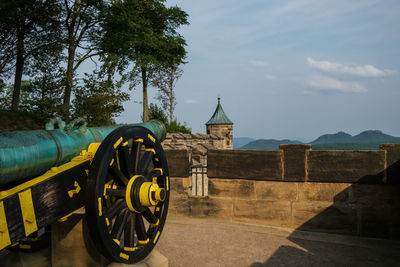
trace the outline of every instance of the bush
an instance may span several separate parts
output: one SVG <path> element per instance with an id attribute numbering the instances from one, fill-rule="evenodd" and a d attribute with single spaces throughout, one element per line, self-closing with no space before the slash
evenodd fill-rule
<path id="1" fill-rule="evenodd" d="M 176 121 L 172 121 L 171 123 L 166 124 L 166 128 L 168 133 L 186 133 L 191 134 L 191 129 L 186 126 L 185 124 L 183 125 Z"/>
<path id="2" fill-rule="evenodd" d="M 170 123 L 168 122 L 168 118 L 163 109 L 159 107 L 155 104 L 151 103 L 149 106 L 149 114 L 150 119 L 156 119 L 164 123 L 166 127 L 167 133 L 191 133 L 191 129 L 186 126 L 186 124 L 181 124 L 175 120 Z"/>

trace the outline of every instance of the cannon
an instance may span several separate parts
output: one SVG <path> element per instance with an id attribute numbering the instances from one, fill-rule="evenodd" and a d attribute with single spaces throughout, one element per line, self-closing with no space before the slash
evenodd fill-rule
<path id="1" fill-rule="evenodd" d="M 13 247 L 27 247 L 25 241 L 37 239 L 38 233 L 55 222 L 65 220 L 78 210 L 85 209 L 88 232 L 98 252 L 111 262 L 134 263 L 144 259 L 153 249 L 160 237 L 167 215 L 169 199 L 169 173 L 166 159 L 160 143 L 166 138 L 166 128 L 161 122 L 154 120 L 138 124 L 104 127 L 88 127 L 83 123 L 66 127 L 62 120 L 55 120 L 46 126 L 47 130 L 23 131 L 0 133 L 0 250 Z"/>

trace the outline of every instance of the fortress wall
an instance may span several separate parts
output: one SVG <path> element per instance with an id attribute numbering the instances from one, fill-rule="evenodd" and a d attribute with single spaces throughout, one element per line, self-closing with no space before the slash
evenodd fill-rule
<path id="1" fill-rule="evenodd" d="M 400 177 L 399 173 L 400 155 L 400 145 L 384 145 L 377 151 L 312 151 L 311 146 L 297 145 L 285 145 L 278 151 L 208 150 L 208 197 L 191 197 L 192 184 L 188 173 L 180 172 L 180 177 L 171 174 L 171 189 L 170 214 L 203 217 L 210 216 L 228 220 L 313 231 L 395 239 L 400 239 Z M 175 168 L 182 168 L 182 162 L 168 166 L 173 174 Z M 189 162 L 188 158 L 182 161 Z"/>

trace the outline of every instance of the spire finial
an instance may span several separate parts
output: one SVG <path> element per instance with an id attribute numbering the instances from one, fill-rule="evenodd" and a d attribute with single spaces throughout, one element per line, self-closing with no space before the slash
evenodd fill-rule
<path id="1" fill-rule="evenodd" d="M 218 104 L 220 104 L 220 96 L 218 96 Z"/>

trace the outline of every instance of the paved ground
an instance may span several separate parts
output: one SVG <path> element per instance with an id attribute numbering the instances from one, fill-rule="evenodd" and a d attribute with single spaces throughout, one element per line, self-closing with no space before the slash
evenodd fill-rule
<path id="1" fill-rule="evenodd" d="M 170 267 L 246 266 L 255 267 L 271 266 L 275 267 L 286 266 L 321 266 L 326 267 L 335 266 L 400 266 L 400 242 L 376 239 L 361 238 L 327 234 L 296 231 L 292 231 L 288 229 L 257 226 L 253 225 L 206 219 L 198 219 L 183 217 L 169 217 L 156 249 L 168 258 Z M 0 255 L 0 266 L 26 266 L 45 267 L 50 266 L 50 248 L 40 253 L 27 254 L 23 253 L 8 253 L 4 250 Z"/>
<path id="2" fill-rule="evenodd" d="M 364 238 L 348 237 L 336 235 L 311 233 L 297 231 L 293 232 L 287 229 L 266 227 L 212 220 L 187 218 L 183 217 L 169 217 L 157 247 L 160 252 L 168 258 L 170 267 L 189 266 L 249 266 L 253 267 L 270 266 L 400 266 L 400 242 Z"/>

